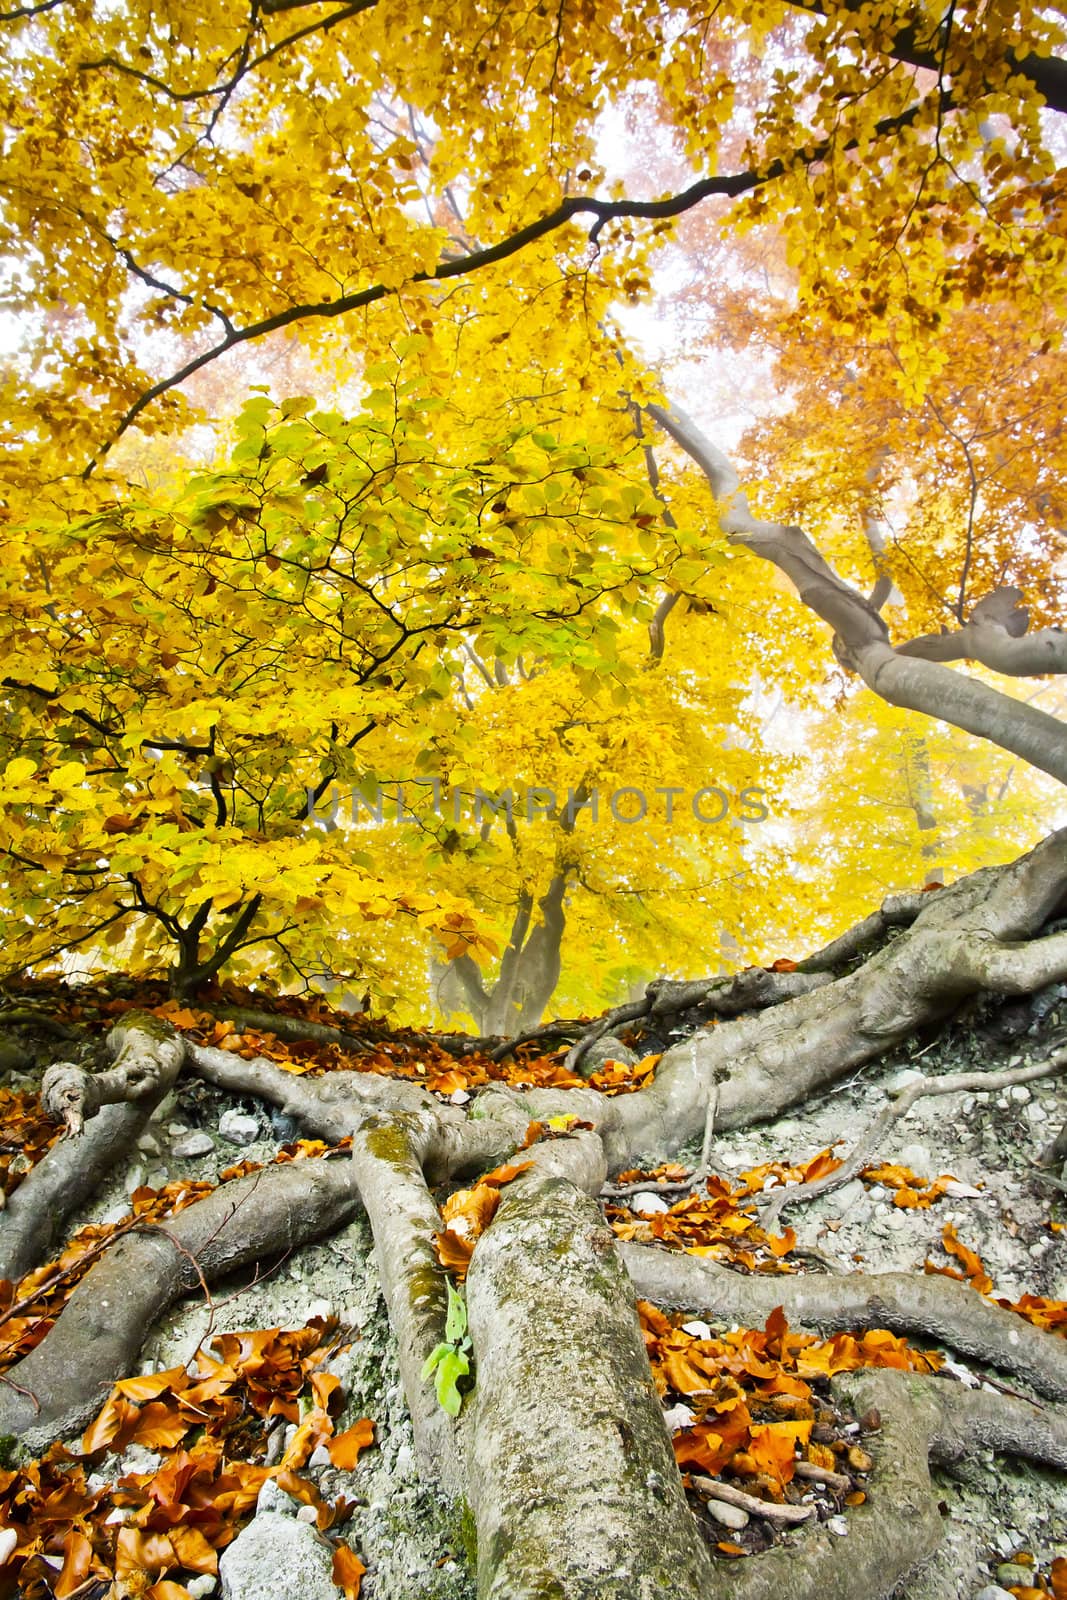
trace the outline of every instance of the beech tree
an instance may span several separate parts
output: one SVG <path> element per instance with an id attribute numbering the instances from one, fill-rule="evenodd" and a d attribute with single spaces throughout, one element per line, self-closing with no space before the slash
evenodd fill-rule
<path id="1" fill-rule="evenodd" d="M 137 1371 L 147 1329 L 176 1302 L 367 1218 L 420 1473 L 459 1514 L 480 1597 L 888 1596 L 943 1535 L 929 1467 L 989 1448 L 1067 1469 L 1065 1314 L 1050 1296 L 996 1302 L 981 1263 L 945 1232 L 964 1273 L 780 1273 L 779 1215 L 859 1176 L 915 1101 L 1055 1078 L 1067 1051 L 1054 1033 L 1005 1068 L 913 1079 L 844 1158 L 760 1170 L 735 1191 L 716 1165 L 717 1140 L 805 1106 L 983 998 L 1033 999 L 1039 1021 L 1067 976 L 1066 728 L 1062 708 L 1064 297 L 1063 28 L 1050 10 L 998 1 L 929 13 L 908 3 L 414 7 L 398 0 L 95 9 L 84 0 L 48 0 L 2 13 L 4 294 L 14 348 L 5 376 L 2 833 L 6 1026 L 34 1034 L 41 1099 L 4 1101 L 22 1152 L 0 1221 L 5 1344 L 0 1433 L 18 1442 L 0 1477 L 0 1571 L 32 1594 L 192 1595 L 274 1481 L 331 1530 L 343 1511 L 300 1476 L 319 1447 L 345 1472 L 369 1441 L 362 1420 L 334 1435 L 341 1396 L 330 1317 L 291 1334 L 236 1335 L 172 1369 Z M 619 841 L 606 834 L 571 851 L 580 826 L 557 805 L 536 838 L 494 823 L 481 845 L 509 853 L 510 901 L 489 914 L 428 788 L 499 783 L 515 760 L 501 692 L 517 689 L 528 753 L 581 800 L 592 781 L 644 783 L 666 759 L 725 759 L 711 724 L 759 736 L 745 698 L 780 678 L 813 715 L 860 694 L 963 735 L 985 785 L 1004 758 L 1033 772 L 1041 838 L 1023 817 L 947 887 L 887 895 L 815 949 L 723 976 L 711 949 L 602 1016 L 542 1023 L 571 879 L 610 881 Z M 655 303 L 692 227 L 715 226 L 715 270 L 686 292 L 687 313 L 771 363 L 778 413 L 740 442 L 716 437 L 695 383 L 682 396 L 642 348 L 626 309 Z M 97 1192 L 192 1086 L 266 1106 L 296 1146 L 177 1192 L 138 1185 L 122 1220 L 94 1215 Z M 398 1035 L 291 996 L 316 974 L 386 992 L 396 952 L 431 940 L 501 1037 Z M 635 1188 L 693 1209 L 746 1205 L 739 1258 L 625 1213 Z M 686 1497 L 699 1487 L 719 1503 L 794 1534 L 760 1551 L 706 1534 Z M 172 1452 L 155 1483 L 124 1478 L 112 1520 L 86 1467 L 130 1444 Z M 386 782 L 407 793 L 409 833 L 385 842 L 333 817 Z M 1011 1386 L 950 1384 L 899 1334 L 919 1335 L 1009 1375 Z M 295 342 L 308 394 L 276 394 L 239 363 Z M 654 123 L 682 177 L 663 193 L 638 148 L 621 163 L 611 140 Z M 323 1583 L 358 1594 L 363 1563 L 337 1540 L 308 1557 Z M 56 985 L 72 954 L 130 976 L 86 993 Z M 549 956 L 524 1007 L 506 971 L 539 935 Z M 872 1437 L 872 1454 L 831 1431 L 847 1406 Z M 591 724 L 569 742 L 546 734 L 578 708 Z M 723 768 L 732 792 L 749 776 L 742 741 Z M 1043 1154 L 1055 1187 L 1067 1150 L 1061 1132 Z M 701 882 L 696 848 L 666 896 Z M 217 403 L 235 381 L 249 387 L 235 416 Z M 752 1493 L 716 1481 L 735 1457 Z M 669 1427 L 660 1396 L 693 1400 Z M 742 1376 L 774 1412 L 749 1412 Z M 807 1377 L 833 1381 L 817 1408 Z"/>

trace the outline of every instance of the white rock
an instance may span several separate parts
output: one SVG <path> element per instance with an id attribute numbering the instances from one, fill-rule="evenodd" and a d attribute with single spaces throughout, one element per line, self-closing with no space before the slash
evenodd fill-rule
<path id="1" fill-rule="evenodd" d="M 305 1315 L 305 1323 L 317 1318 L 328 1320 L 333 1313 L 333 1304 L 325 1298 L 318 1298 L 309 1302 Z"/>
<path id="2" fill-rule="evenodd" d="M 982 1198 L 982 1192 L 976 1188 L 959 1180 L 953 1180 L 945 1184 L 945 1193 L 954 1199 L 975 1198 Z"/>
<path id="3" fill-rule="evenodd" d="M 1028 1086 L 1024 1084 L 1018 1084 L 1010 1087 L 1007 1092 L 1009 1099 L 1019 1105 L 1024 1105 L 1030 1102 L 1032 1098 L 1032 1093 Z"/>
<path id="4" fill-rule="evenodd" d="M 705 1321 L 698 1319 L 693 1319 L 681 1325 L 683 1331 L 698 1339 L 710 1339 L 714 1337 L 712 1329 Z"/>
<path id="5" fill-rule="evenodd" d="M 194 1600 L 202 1600 L 213 1592 L 217 1585 L 217 1579 L 213 1574 L 205 1573 L 190 1579 L 185 1579 L 185 1587 Z"/>
<path id="6" fill-rule="evenodd" d="M 705 1504 L 705 1510 L 710 1517 L 722 1526 L 733 1531 L 739 1531 L 747 1527 L 749 1520 L 749 1514 L 739 1507 L 712 1499 Z"/>
<path id="7" fill-rule="evenodd" d="M 197 1131 L 189 1134 L 174 1144 L 173 1148 L 173 1154 L 181 1158 L 193 1158 L 205 1155 L 214 1151 L 214 1142 L 210 1135 L 204 1132 Z"/>
<path id="8" fill-rule="evenodd" d="M 308 1466 L 314 1468 L 323 1468 L 328 1467 L 332 1464 L 329 1452 L 325 1444 L 320 1443 L 313 1450 L 308 1460 Z"/>
<path id="9" fill-rule="evenodd" d="M 637 1213 L 648 1215 L 665 1213 L 669 1210 L 669 1206 L 662 1196 L 647 1192 L 641 1192 L 632 1196 L 629 1203 L 632 1210 Z"/>
<path id="10" fill-rule="evenodd" d="M 226 1112 L 220 1117 L 218 1126 L 219 1132 L 227 1141 L 239 1145 L 246 1145 L 251 1143 L 258 1137 L 260 1130 L 259 1120 L 254 1116 L 234 1109 Z"/>
<path id="11" fill-rule="evenodd" d="M 1035 1100 L 1027 1104 L 1024 1108 L 1024 1115 L 1030 1123 L 1035 1124 L 1046 1120 L 1048 1116 L 1048 1112 L 1045 1107 Z"/>
<path id="12" fill-rule="evenodd" d="M 942 1370 L 950 1374 L 969 1387 L 974 1388 L 979 1386 L 979 1380 L 971 1370 L 961 1363 L 950 1357 L 945 1357 L 942 1362 Z"/>
<path id="13" fill-rule="evenodd" d="M 832 1209 L 842 1216 L 866 1197 L 867 1191 L 860 1179 L 856 1178 L 843 1185 L 832 1197 L 829 1203 Z"/>
<path id="14" fill-rule="evenodd" d="M 178 1138 L 190 1131 L 188 1125 L 180 1121 L 176 1121 L 171 1123 L 167 1124 L 166 1131 L 168 1135 L 173 1138 Z"/>
<path id="15" fill-rule="evenodd" d="M 831 1533 L 839 1537 L 847 1536 L 849 1533 L 849 1528 L 847 1520 L 844 1516 L 834 1516 L 828 1520 L 825 1526 Z"/>
<path id="16" fill-rule="evenodd" d="M 0 1532 L 0 1565 L 5 1564 L 16 1548 L 18 1543 L 18 1534 L 14 1528 L 2 1528 Z"/>
<path id="17" fill-rule="evenodd" d="M 296 1515 L 295 1521 L 312 1525 L 315 1525 L 317 1521 L 317 1512 L 315 1507 L 311 1505 L 302 1505 Z"/>
<path id="18" fill-rule="evenodd" d="M 226 1549 L 218 1562 L 223 1600 L 291 1600 L 294 1595 L 303 1600 L 337 1600 L 341 1592 L 332 1580 L 333 1547 L 305 1522 L 273 1513 L 258 1513 Z"/>
<path id="19" fill-rule="evenodd" d="M 159 1143 L 153 1134 L 149 1132 L 145 1132 L 136 1140 L 136 1148 L 142 1153 L 148 1155 L 154 1155 L 159 1153 L 160 1149 Z"/>
<path id="20" fill-rule="evenodd" d="M 469 1102 L 471 1095 L 466 1089 L 458 1088 L 449 1095 L 449 1102 L 454 1105 L 463 1105 Z"/>
<path id="21" fill-rule="evenodd" d="M 982 1588 L 975 1596 L 975 1600 L 1015 1600 L 1011 1594 L 996 1584 L 989 1584 Z"/>

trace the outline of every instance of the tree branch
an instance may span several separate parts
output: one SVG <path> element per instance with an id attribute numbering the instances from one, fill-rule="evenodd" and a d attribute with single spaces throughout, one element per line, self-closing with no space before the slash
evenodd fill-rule
<path id="1" fill-rule="evenodd" d="M 845 667 L 856 672 L 872 690 L 889 703 L 933 717 L 990 741 L 1067 784 L 1067 730 L 1057 718 L 931 661 L 897 652 L 890 643 L 887 626 L 871 603 L 836 574 L 801 528 L 763 521 L 753 516 L 733 464 L 679 408 L 651 405 L 647 411 L 703 471 L 719 504 L 720 527 L 729 538 L 777 567 L 790 579 L 804 604 L 833 628 L 835 652 Z"/>

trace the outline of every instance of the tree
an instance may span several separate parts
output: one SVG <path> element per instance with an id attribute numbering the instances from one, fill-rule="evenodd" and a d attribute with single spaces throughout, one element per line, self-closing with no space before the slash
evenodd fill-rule
<path id="1" fill-rule="evenodd" d="M 926 1466 L 988 1445 L 1067 1467 L 1063 1414 L 1050 1405 L 886 1371 L 838 1387 L 881 1434 L 872 1506 L 858 1506 L 847 1546 L 819 1536 L 736 1565 L 712 1556 L 689 1511 L 675 1459 L 714 1474 L 731 1430 L 767 1506 L 784 1509 L 812 1416 L 773 1428 L 742 1406 L 737 1370 L 789 1354 L 787 1319 L 841 1330 L 825 1369 L 925 1362 L 869 1327 L 918 1330 L 1000 1368 L 1051 1403 L 1067 1394 L 1061 1310 L 1048 1298 L 991 1304 L 980 1263 L 954 1243 L 972 1285 L 875 1275 L 775 1278 L 777 1214 L 851 1177 L 917 1097 L 1050 1078 L 1065 1060 L 1054 1036 L 1038 1061 L 913 1083 L 836 1170 L 813 1167 L 795 1194 L 767 1193 L 752 1276 L 652 1245 L 632 1220 L 606 1228 L 596 1198 L 626 1199 L 625 1179 L 726 1199 L 714 1139 L 794 1110 L 982 996 L 1034 997 L 1036 1028 L 1067 974 L 1067 829 L 932 893 L 896 894 L 813 956 L 682 983 L 661 979 L 596 1022 L 558 1025 L 563 1061 L 506 1043 L 420 1037 L 397 1071 L 304 1073 L 281 1040 L 387 1058 L 396 1038 L 219 981 L 384 977 L 406 937 L 433 934 L 477 998 L 476 957 L 520 961 L 538 904 L 546 995 L 571 877 L 610 874 L 610 835 L 572 854 L 580 826 L 557 808 L 538 837 L 492 824 L 480 847 L 508 855 L 502 949 L 469 881 L 406 879 L 401 853 L 416 826 L 431 864 L 450 838 L 425 784 L 503 775 L 512 688 L 528 729 L 578 713 L 583 735 L 535 749 L 581 795 L 660 695 L 695 766 L 709 725 L 787 673 L 814 724 L 833 680 L 855 712 L 862 683 L 912 754 L 908 793 L 920 835 L 929 816 L 927 718 L 993 747 L 977 764 L 976 811 L 1002 756 L 1067 783 L 1067 730 L 1046 685 L 1020 695 L 1014 680 L 1061 675 L 1064 197 L 1055 117 L 1067 108 L 1061 25 L 1032 7 L 954 5 L 941 17 L 853 5 L 440 10 L 385 0 L 331 6 L 264 0 L 246 17 L 210 0 L 197 13 L 47 0 L 1 17 L 7 141 L 0 167 L 8 302 L 20 339 L 6 378 L 3 836 L 6 973 L 41 978 L 75 950 L 108 947 L 136 974 L 169 972 L 169 991 L 91 1001 L 84 1059 L 50 1066 L 39 1111 L 11 1102 L 39 1158 L 7 1198 L 0 1254 L 15 1363 L 0 1390 L 0 1429 L 37 1453 L 73 1436 L 121 1381 L 82 1446 L 172 1438 L 180 1408 L 211 1403 L 182 1367 L 132 1378 L 147 1324 L 180 1294 L 328 1234 L 363 1209 L 370 1224 L 421 1471 L 468 1507 L 483 1597 L 888 1593 L 941 1536 Z M 332 1433 L 325 1368 L 309 1415 L 276 1459 L 193 1491 L 205 1454 L 168 1463 L 161 1488 L 117 1534 L 91 1522 L 87 1479 L 60 1451 L 5 1471 L 21 1579 L 62 1596 L 99 1581 L 161 1600 L 215 1559 L 205 1535 L 170 1514 L 187 1489 L 221 1540 L 267 1478 L 299 1470 Z M 760 229 L 779 293 L 752 306 L 753 253 L 723 251 L 727 331 L 777 348 L 782 414 L 739 445 L 688 414 L 625 325 L 626 307 L 650 303 L 677 223 L 701 206 L 726 230 Z M 181 1082 L 260 1100 L 321 1146 L 145 1208 L 76 1255 L 83 1282 L 35 1266 Z M 244 349 L 295 331 L 341 396 L 249 395 L 216 458 L 198 462 L 189 385 Z M 624 193 L 608 176 L 603 113 L 656 120 L 689 170 L 669 194 Z M 400 835 L 381 851 L 333 813 L 383 785 L 424 785 Z M 633 1293 L 749 1329 L 755 1342 L 694 1338 L 650 1305 L 638 1324 Z M 664 1385 L 700 1401 L 673 1454 L 645 1347 Z M 301 1415 L 275 1350 L 257 1385 L 295 1424 Z M 331 1578 L 354 1595 L 360 1563 L 338 1549 Z M 507 982 L 493 1024 L 529 1021 Z M 66 1000 L 52 1032 L 86 1027 L 84 1002 Z M 225 1384 L 249 1372 L 248 1349 L 229 1347 Z M 662 759 L 647 736 L 621 776 Z M 486 764 L 455 720 L 463 694 Z M 48 1328 L 40 1300 L 58 1284 L 63 1313 Z M 95 1035 L 118 1007 L 105 1070 Z M 788 1373 L 767 1392 L 810 1404 Z"/>

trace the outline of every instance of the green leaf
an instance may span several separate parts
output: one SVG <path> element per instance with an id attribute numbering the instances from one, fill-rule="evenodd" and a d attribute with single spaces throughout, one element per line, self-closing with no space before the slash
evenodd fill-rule
<path id="1" fill-rule="evenodd" d="M 462 1397 L 458 1388 L 458 1380 L 470 1373 L 470 1366 L 467 1356 L 460 1350 L 452 1349 L 441 1361 L 437 1369 L 436 1390 L 439 1403 L 448 1415 L 455 1417 L 462 1407 Z"/>
<path id="2" fill-rule="evenodd" d="M 467 1314 L 464 1298 L 449 1281 L 447 1285 L 448 1297 L 448 1306 L 445 1327 L 445 1338 L 453 1345 L 458 1344 L 467 1330 Z"/>

